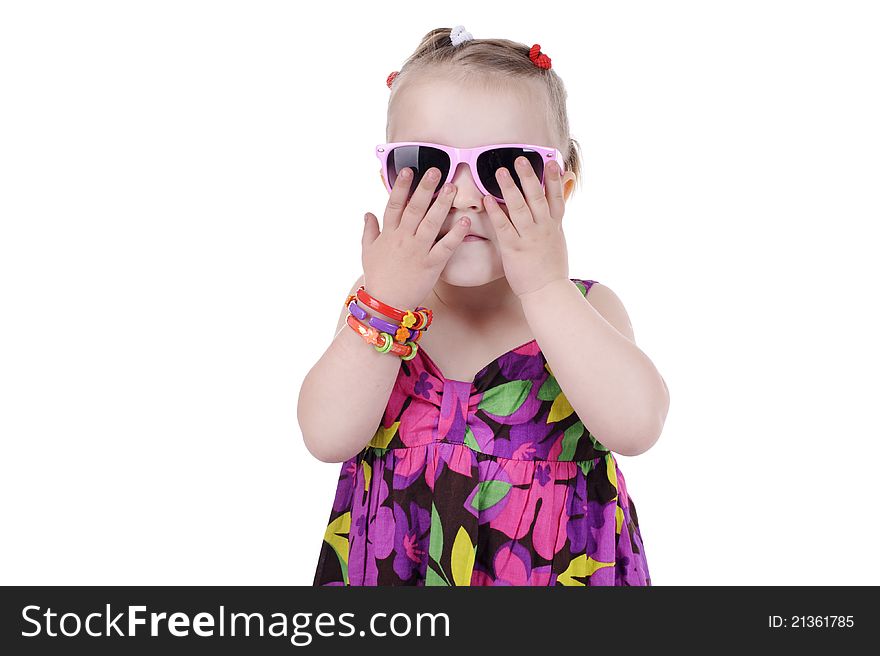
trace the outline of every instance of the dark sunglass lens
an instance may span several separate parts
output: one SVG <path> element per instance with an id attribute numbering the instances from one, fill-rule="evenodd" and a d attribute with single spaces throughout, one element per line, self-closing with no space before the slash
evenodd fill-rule
<path id="1" fill-rule="evenodd" d="M 496 172 L 498 168 L 507 168 L 513 180 L 522 193 L 523 187 L 515 167 L 515 162 L 518 157 L 523 156 L 529 160 L 539 180 L 543 181 L 544 163 L 542 156 L 538 153 L 532 150 L 520 148 L 497 148 L 482 153 L 477 160 L 477 170 L 481 180 L 486 189 L 499 200 L 504 200 L 501 188 L 496 179 Z"/>
<path id="2" fill-rule="evenodd" d="M 450 166 L 449 156 L 444 151 L 428 146 L 410 146 L 399 146 L 392 149 L 388 156 L 388 170 L 389 184 L 393 187 L 399 171 L 408 167 L 412 169 L 414 176 L 410 186 L 409 197 L 413 194 L 425 173 L 432 167 L 438 168 L 441 172 L 441 178 L 435 190 L 435 194 L 447 177 Z"/>

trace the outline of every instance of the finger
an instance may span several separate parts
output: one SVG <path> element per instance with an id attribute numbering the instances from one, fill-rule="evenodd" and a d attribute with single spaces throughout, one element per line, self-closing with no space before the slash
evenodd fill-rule
<path id="1" fill-rule="evenodd" d="M 545 194 L 544 189 L 541 184 L 530 161 L 524 156 L 516 157 L 515 164 L 515 168 L 521 184 L 523 188 L 523 195 L 530 212 L 533 221 L 536 222 L 550 218 L 549 208 Z"/>
<path id="2" fill-rule="evenodd" d="M 452 203 L 455 196 L 456 186 L 451 183 L 445 183 L 424 218 L 420 222 L 416 234 L 417 240 L 423 240 L 432 245 L 437 238 L 440 229 L 445 222 L 446 218 L 449 214 Z"/>
<path id="3" fill-rule="evenodd" d="M 365 247 L 373 243 L 380 233 L 378 222 L 378 219 L 371 213 L 367 213 L 365 216 L 365 221 L 362 239 L 362 246 Z"/>
<path id="4" fill-rule="evenodd" d="M 545 187 L 549 212 L 552 218 L 559 220 L 563 217 L 565 209 L 565 201 L 562 180 L 562 173 L 559 164 L 554 161 L 550 161 L 545 167 L 545 179 L 544 183 Z"/>
<path id="5" fill-rule="evenodd" d="M 517 187 L 511 176 L 511 172 L 504 167 L 502 167 L 496 170 L 496 178 L 501 188 L 503 198 L 507 207 L 508 213 L 510 220 L 516 228 L 520 236 L 529 225 L 534 223 L 530 210 L 525 199 Z"/>
<path id="6" fill-rule="evenodd" d="M 436 259 L 434 263 L 441 264 L 446 262 L 452 255 L 468 233 L 470 226 L 470 221 L 468 217 L 462 217 L 454 225 L 445 236 L 438 241 L 433 247 L 430 252 L 430 256 Z"/>
<path id="7" fill-rule="evenodd" d="M 519 237 L 517 230 L 506 214 L 501 208 L 493 196 L 484 196 L 483 201 L 492 226 L 495 232 L 500 245 L 508 245 L 512 239 Z"/>
<path id="8" fill-rule="evenodd" d="M 432 200 L 433 194 L 440 183 L 441 171 L 436 167 L 431 167 L 425 173 L 409 201 L 400 221 L 400 229 L 406 230 L 408 234 L 414 235 Z"/>
<path id="9" fill-rule="evenodd" d="M 390 228 L 394 229 L 398 227 L 400 223 L 401 217 L 406 207 L 408 194 L 412 181 L 412 168 L 406 167 L 399 172 L 395 180 L 383 217 L 382 229 Z"/>

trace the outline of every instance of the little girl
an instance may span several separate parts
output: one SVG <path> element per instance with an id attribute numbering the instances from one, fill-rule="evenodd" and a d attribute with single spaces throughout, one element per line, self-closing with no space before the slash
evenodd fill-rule
<path id="1" fill-rule="evenodd" d="M 660 436 L 670 404 L 665 382 L 647 356 L 636 346 L 626 310 L 612 290 L 594 281 L 570 277 L 561 218 L 581 167 L 575 141 L 569 136 L 565 87 L 540 48 L 502 39 L 475 39 L 460 26 L 429 31 L 408 61 L 386 79 L 391 92 L 385 143 L 377 146 L 381 178 L 390 194 L 381 229 L 374 214 L 366 214 L 362 245 L 363 273 L 348 292 L 333 342 L 302 382 L 297 416 L 307 449 L 322 462 L 343 462 L 313 585 L 652 585 L 635 507 L 613 453 L 633 456 L 648 450 Z"/>

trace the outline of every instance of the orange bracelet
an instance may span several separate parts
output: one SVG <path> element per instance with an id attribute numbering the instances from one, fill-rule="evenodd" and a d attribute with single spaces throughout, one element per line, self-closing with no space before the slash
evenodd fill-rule
<path id="1" fill-rule="evenodd" d="M 359 300 L 372 309 L 377 311 L 399 322 L 402 327 L 410 328 L 414 330 L 426 330 L 432 321 L 433 315 L 431 310 L 423 306 L 418 306 L 414 311 L 403 311 L 388 305 L 376 299 L 366 292 L 364 285 L 360 285 L 355 295 Z"/>
<path id="2" fill-rule="evenodd" d="M 408 341 L 404 344 L 397 343 L 389 333 L 382 332 L 371 326 L 365 325 L 353 315 L 349 313 L 346 318 L 348 325 L 359 334 L 367 343 L 372 344 L 378 352 L 390 352 L 401 357 L 404 360 L 409 360 L 414 357 L 418 349 L 418 345 L 412 341 Z"/>

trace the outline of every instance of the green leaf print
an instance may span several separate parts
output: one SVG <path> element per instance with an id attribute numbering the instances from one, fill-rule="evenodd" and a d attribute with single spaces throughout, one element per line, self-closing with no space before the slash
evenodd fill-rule
<path id="1" fill-rule="evenodd" d="M 550 375 L 541 386 L 538 393 L 538 398 L 543 401 L 552 401 L 561 393 L 561 389 L 557 381 L 553 375 Z"/>
<path id="2" fill-rule="evenodd" d="M 443 526 L 436 506 L 432 501 L 431 522 L 428 553 L 431 560 L 435 561 L 440 570 L 439 574 L 429 563 L 426 575 L 426 581 L 425 585 L 444 586 L 450 585 L 446 576 L 442 572 L 442 567 L 440 564 L 440 560 L 443 553 Z"/>
<path id="3" fill-rule="evenodd" d="M 464 444 L 474 450 L 479 452 L 483 452 L 482 451 L 471 430 L 470 426 L 466 425 L 465 430 Z"/>
<path id="4" fill-rule="evenodd" d="M 438 573 L 434 569 L 429 563 L 427 568 L 425 584 L 427 586 L 442 586 L 449 587 L 449 583 Z"/>
<path id="5" fill-rule="evenodd" d="M 508 493 L 511 487 L 510 483 L 504 481 L 494 480 L 488 480 L 479 482 L 477 491 L 472 502 L 472 507 L 479 511 L 484 510 L 493 506 L 503 499 Z"/>
<path id="6" fill-rule="evenodd" d="M 516 380 L 499 385 L 484 392 L 478 407 L 491 414 L 499 416 L 509 416 L 521 407 L 530 392 L 533 382 L 529 380 Z"/>
<path id="7" fill-rule="evenodd" d="M 562 420 L 573 414 L 574 411 L 561 389 L 548 364 L 544 364 L 549 374 L 549 375 L 539 390 L 538 394 L 538 398 L 543 401 L 553 401 L 546 423 L 554 423 Z"/>
<path id="8" fill-rule="evenodd" d="M 601 451 L 609 451 L 609 449 L 594 438 L 592 434 L 589 434 L 589 437 L 595 449 Z"/>
<path id="9" fill-rule="evenodd" d="M 443 530 L 441 521 L 435 504 L 432 502 L 431 524 L 430 531 L 429 556 L 439 563 L 443 550 Z"/>
<path id="10" fill-rule="evenodd" d="M 580 437 L 584 434 L 584 426 L 582 422 L 578 421 L 566 430 L 562 442 L 562 451 L 559 456 L 559 461 L 572 461 Z"/>

